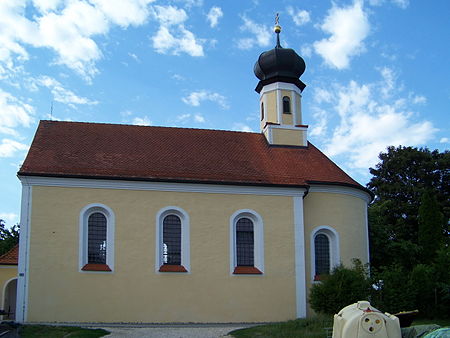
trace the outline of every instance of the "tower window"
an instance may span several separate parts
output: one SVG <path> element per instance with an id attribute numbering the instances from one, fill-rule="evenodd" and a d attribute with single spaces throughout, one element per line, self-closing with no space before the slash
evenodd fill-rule
<path id="1" fill-rule="evenodd" d="M 284 96 L 283 99 L 283 113 L 290 114 L 291 112 L 290 102 L 290 98 L 288 96 Z"/>
<path id="2" fill-rule="evenodd" d="M 261 103 L 261 121 L 264 120 L 264 103 Z"/>

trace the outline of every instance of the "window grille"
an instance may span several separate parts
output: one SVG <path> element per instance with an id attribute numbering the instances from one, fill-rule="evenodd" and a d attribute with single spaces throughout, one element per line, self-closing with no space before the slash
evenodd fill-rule
<path id="1" fill-rule="evenodd" d="M 88 263 L 97 264 L 106 264 L 106 243 L 107 225 L 107 221 L 106 217 L 101 213 L 97 212 L 90 215 L 88 219 Z"/>
<path id="2" fill-rule="evenodd" d="M 283 113 L 288 113 L 288 115 L 291 111 L 290 106 L 290 98 L 288 96 L 284 96 L 283 99 Z"/>
<path id="3" fill-rule="evenodd" d="M 181 221 L 179 217 L 175 215 L 169 215 L 164 218 L 163 223 L 163 263 L 169 265 L 181 265 Z"/>
<path id="4" fill-rule="evenodd" d="M 254 266 L 254 232 L 253 223 L 250 219 L 246 218 L 241 218 L 237 221 L 236 228 L 236 248 L 237 262 L 237 266 Z"/>
<path id="5" fill-rule="evenodd" d="M 329 238 L 324 234 L 317 234 L 314 239 L 315 255 L 315 275 L 318 276 L 325 274 L 329 274 L 330 270 L 330 251 Z"/>

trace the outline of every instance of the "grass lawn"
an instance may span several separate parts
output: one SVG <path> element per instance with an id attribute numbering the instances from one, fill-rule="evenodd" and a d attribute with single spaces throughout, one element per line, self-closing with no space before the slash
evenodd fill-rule
<path id="1" fill-rule="evenodd" d="M 100 329 L 89 329 L 77 327 L 61 326 L 32 325 L 22 325 L 18 327 L 18 332 L 21 337 L 41 337 L 60 338 L 64 337 L 77 338 L 93 338 L 102 337 L 110 333 L 106 330 Z"/>
<path id="2" fill-rule="evenodd" d="M 230 335 L 237 338 L 258 337 L 285 337 L 283 338 L 292 337 L 299 337 L 322 338 L 328 337 L 325 328 L 332 328 L 333 324 L 333 320 L 332 316 L 319 316 L 313 318 L 292 320 L 290 321 L 278 323 L 262 325 L 244 329 L 241 329 L 230 332 Z M 412 325 L 436 324 L 442 327 L 450 327 L 450 319 L 420 319 L 415 321 L 414 321 Z M 329 336 L 331 336 L 331 329 Z"/>
<path id="3" fill-rule="evenodd" d="M 230 333 L 233 337 L 241 338 L 252 337 L 298 337 L 321 338 L 328 337 L 325 328 L 332 328 L 333 324 L 332 316 L 316 316 L 318 317 L 303 319 L 298 319 L 285 322 L 262 325 L 244 329 L 235 330 Z"/>

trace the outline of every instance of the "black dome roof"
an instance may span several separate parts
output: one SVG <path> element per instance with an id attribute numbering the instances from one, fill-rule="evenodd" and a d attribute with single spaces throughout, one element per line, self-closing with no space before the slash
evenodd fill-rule
<path id="1" fill-rule="evenodd" d="M 276 82 L 286 82 L 295 84 L 302 91 L 306 85 L 298 78 L 304 73 L 306 66 L 305 61 L 293 49 L 287 48 L 282 48 L 278 42 L 276 47 L 268 51 L 262 53 L 255 64 L 254 69 L 254 73 L 260 81 L 255 90 L 259 93 L 264 85 Z"/>

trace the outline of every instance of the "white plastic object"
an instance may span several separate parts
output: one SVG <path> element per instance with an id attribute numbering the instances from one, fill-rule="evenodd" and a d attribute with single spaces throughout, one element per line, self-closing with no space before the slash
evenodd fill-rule
<path id="1" fill-rule="evenodd" d="M 337 314 L 334 315 L 333 338 L 401 338 L 401 333 L 399 319 L 395 316 L 387 313 L 383 313 L 370 305 L 369 301 L 360 301 L 344 308 Z"/>

